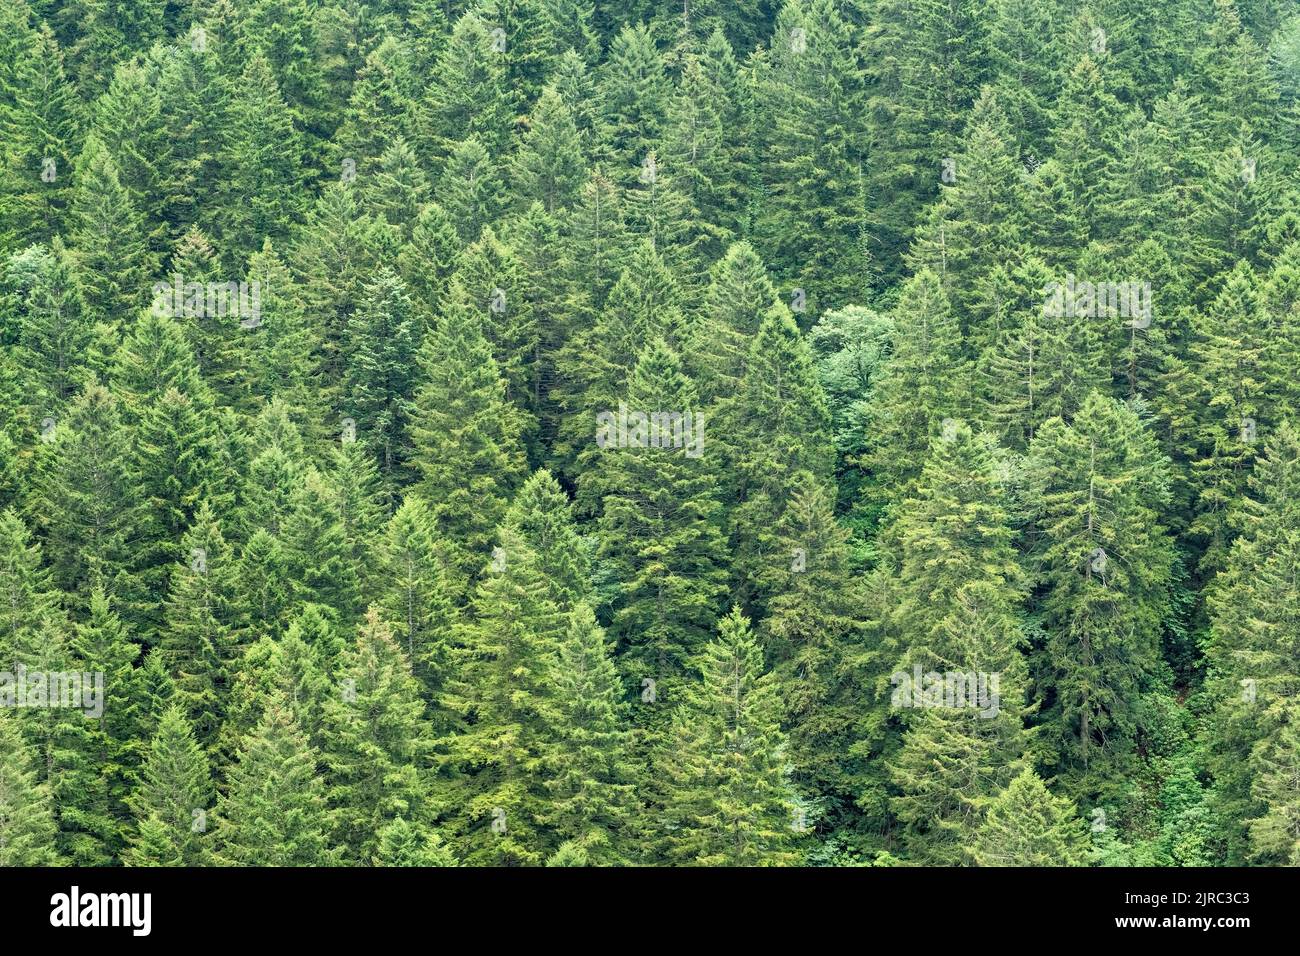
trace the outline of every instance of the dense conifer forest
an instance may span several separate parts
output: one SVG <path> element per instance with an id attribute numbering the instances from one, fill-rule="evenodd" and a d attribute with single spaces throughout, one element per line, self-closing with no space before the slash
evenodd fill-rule
<path id="1" fill-rule="evenodd" d="M 1108 866 L 1300 866 L 1300 4 L 1283 0 L 7 0 L 0 7 L 0 865 L 147 866 Z"/>

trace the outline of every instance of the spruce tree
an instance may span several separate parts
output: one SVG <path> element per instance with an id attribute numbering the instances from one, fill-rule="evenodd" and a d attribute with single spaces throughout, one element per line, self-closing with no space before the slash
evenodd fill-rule
<path id="1" fill-rule="evenodd" d="M 122 184 L 117 166 L 100 140 L 91 134 L 86 140 L 76 165 L 76 186 L 72 197 L 70 238 L 78 265 L 85 299 L 96 319 L 113 322 L 125 320 L 146 304 L 147 292 L 157 259 L 149 252 L 145 223 L 130 194 Z"/>
<path id="2" fill-rule="evenodd" d="M 1082 824 L 1072 803 L 1067 799 L 1052 795 L 1033 771 L 1027 769 L 1014 779 L 991 804 L 969 851 L 972 861 L 979 866 L 1080 866 L 1085 864 L 1085 838 Z"/>
<path id="3" fill-rule="evenodd" d="M 223 164 L 227 174 L 224 205 L 227 211 L 222 234 L 226 253 L 237 261 L 261 248 L 264 240 L 281 241 L 298 215 L 292 184 L 302 179 L 302 160 L 299 133 L 267 59 L 258 53 L 249 60 L 230 102 L 231 124 Z"/>
<path id="4" fill-rule="evenodd" d="M 341 404 L 377 458 L 380 473 L 389 491 L 405 474 L 411 453 L 407 433 L 416 380 L 415 356 L 419 347 L 419 332 L 405 285 L 392 269 L 384 267 L 363 288 L 363 297 L 348 327 L 346 348 L 348 363 Z"/>
<path id="5" fill-rule="evenodd" d="M 618 583 L 610 625 L 627 677 L 658 680 L 667 699 L 687 662 L 705 644 L 716 627 L 725 581 L 725 556 L 717 484 L 717 456 L 701 418 L 695 416 L 692 436 L 683 435 L 683 447 L 640 445 L 630 428 L 624 448 L 614 425 L 609 427 L 605 445 L 596 452 L 591 468 L 580 476 L 580 487 L 589 486 L 592 497 L 599 502 L 598 557 L 608 565 Z M 666 410 L 700 416 L 690 381 L 682 373 L 677 355 L 659 338 L 645 347 L 629 381 L 625 405 L 629 412 Z"/>
<path id="6" fill-rule="evenodd" d="M 461 785 L 455 824 L 458 855 L 471 864 L 538 864 L 556 848 L 544 822 L 552 804 L 544 783 L 551 775 L 559 702 L 555 682 L 558 646 L 566 621 L 550 595 L 539 558 L 509 526 L 499 529 L 496 549 L 484 577 L 479 582 L 459 643 L 463 648 L 455 665 L 456 679 L 445 700 L 465 726 L 448 741 L 448 762 L 467 778 Z"/>
<path id="7" fill-rule="evenodd" d="M 383 826 L 379 832 L 379 843 L 373 859 L 374 865 L 388 867 L 441 867 L 457 865 L 455 858 L 443 844 L 437 833 L 426 827 L 411 824 L 399 816 Z"/>
<path id="8" fill-rule="evenodd" d="M 455 22 L 446 46 L 439 59 L 420 107 L 420 123 L 426 154 L 441 162 L 451 155 L 455 143 L 475 135 L 490 155 L 502 156 L 512 129 L 516 108 L 515 95 L 507 80 L 507 59 L 492 33 L 492 29 L 504 29 L 487 23 L 475 10 L 466 12 Z"/>
<path id="9" fill-rule="evenodd" d="M 430 699 L 438 702 L 449 675 L 449 656 L 453 644 L 452 629 L 456 616 L 444 571 L 445 549 L 436 536 L 434 512 L 430 505 L 416 493 L 409 493 L 389 521 L 380 547 L 378 579 L 384 585 L 380 605 L 387 620 L 392 621 L 394 636 L 402 645 Z"/>
<path id="10" fill-rule="evenodd" d="M 34 749 L 25 742 L 18 726 L 18 720 L 0 710 L 0 866 L 48 866 L 57 862 L 54 852 L 55 822 L 49 787 L 40 782 L 35 767 Z"/>
<path id="11" fill-rule="evenodd" d="M 67 223 L 75 179 L 73 161 L 80 136 L 80 111 L 76 91 L 66 78 L 64 54 L 47 23 L 34 28 L 29 24 L 26 4 L 16 4 L 6 11 L 4 65 L 0 67 L 0 137 L 7 145 L 7 155 L 0 169 L 0 195 L 4 209 L 0 213 L 0 240 L 12 235 L 14 243 L 50 241 Z"/>
<path id="12" fill-rule="evenodd" d="M 614 865 L 628 860 L 627 831 L 633 824 L 639 809 L 632 783 L 634 773 L 628 761 L 630 745 L 622 686 L 612 659 L 611 649 L 589 606 L 579 603 L 569 616 L 567 627 L 559 642 L 555 680 L 556 698 L 559 703 L 553 774 L 547 781 L 553 807 L 545 818 L 561 839 L 575 841 L 591 865 Z"/>
<path id="13" fill-rule="evenodd" d="M 281 700 L 271 699 L 260 722 L 245 740 L 228 774 L 226 793 L 218 801 L 215 816 L 215 860 L 229 865 L 284 866 L 319 866 L 331 861 L 327 840 L 329 830 L 324 781 L 317 773 L 318 753 L 309 743 L 292 712 Z"/>
<path id="14" fill-rule="evenodd" d="M 547 213 L 570 209 L 577 203 L 582 185 L 586 180 L 583 145 L 571 112 L 555 89 L 548 88 L 542 94 L 534 110 L 529 130 L 521 139 L 520 147 L 515 157 L 513 191 L 523 207 L 533 201 L 541 202 Z"/>
<path id="15" fill-rule="evenodd" d="M 224 714 L 224 690 L 228 685 L 231 664 L 238 656 L 242 629 L 236 604 L 234 575 L 238 566 L 234 554 L 211 511 L 202 505 L 193 526 L 182 539 L 180 560 L 173 564 L 160 645 L 175 681 L 173 704 L 182 709 L 197 740 L 206 748 L 214 745 Z"/>
<path id="16" fill-rule="evenodd" d="M 504 513 L 508 499 L 524 476 L 519 412 L 506 400 L 506 387 L 478 319 L 466 309 L 443 320 L 427 337 L 419 358 L 425 382 L 417 392 L 411 430 L 415 451 L 414 464 L 421 478 L 416 488 L 433 506 L 437 532 L 448 540 L 452 588 L 463 595 L 466 582 L 476 577 L 490 548 L 491 532 Z"/>
<path id="17" fill-rule="evenodd" d="M 773 865 L 795 861 L 790 848 L 793 815 L 781 757 L 785 742 L 779 726 L 779 690 L 772 675 L 763 671 L 761 654 L 746 618 L 736 609 L 721 622 L 718 637 L 700 649 L 695 659 L 702 682 L 688 687 L 673 722 L 669 738 L 658 759 L 658 772 L 670 788 L 660 813 L 664 856 L 679 864 L 713 866 Z"/>
<path id="18" fill-rule="evenodd" d="M 373 608 L 357 631 L 356 640 L 341 654 L 332 695 L 326 700 L 323 750 L 332 827 L 330 841 L 340 849 L 344 863 L 354 865 L 368 861 L 376 854 L 383 826 L 397 818 L 427 820 L 428 810 L 424 778 L 431 745 L 418 685 L 410 672 L 410 665 L 384 622 Z"/>
<path id="19" fill-rule="evenodd" d="M 179 706 L 170 705 L 163 713 L 151 741 L 138 785 L 128 801 L 134 817 L 135 829 L 122 861 L 129 866 L 197 866 L 207 861 L 209 849 L 208 816 L 212 795 L 208 762 Z"/>
<path id="20" fill-rule="evenodd" d="M 1168 500 L 1168 463 L 1136 412 L 1095 392 L 1086 400 L 1071 424 L 1053 418 L 1040 430 L 1030 448 L 1029 499 L 1037 538 L 1031 555 L 1037 586 L 1036 612 L 1047 637 L 1037 665 L 1041 680 L 1054 688 L 1054 702 L 1043 714 L 1063 767 L 1084 775 L 1112 772 L 1132 753 L 1139 695 L 1158 663 L 1162 622 L 1166 618 L 1173 555 L 1172 544 L 1158 517 Z"/>
<path id="21" fill-rule="evenodd" d="M 64 591 L 84 597 L 91 588 L 101 585 L 124 609 L 134 607 L 141 598 L 132 570 L 135 559 L 134 540 L 139 524 L 139 494 L 128 476 L 128 434 L 122 423 L 119 405 L 105 387 L 92 383 L 68 406 L 66 422 L 55 425 L 51 442 L 41 448 L 39 487 L 35 516 L 46 535 L 45 549 L 55 580 Z"/>

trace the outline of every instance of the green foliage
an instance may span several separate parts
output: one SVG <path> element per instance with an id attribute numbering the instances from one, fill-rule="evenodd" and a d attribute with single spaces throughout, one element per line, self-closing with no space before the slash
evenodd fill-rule
<path id="1" fill-rule="evenodd" d="M 729 0 L 215 0 L 9 0 L 0 18 L 0 670 L 102 674 L 104 714 L 51 705 L 0 711 L 0 865 L 875 865 L 1295 866 L 1300 528 L 1300 17 L 1276 0 Z M 977 698 L 925 697 L 931 681 Z"/>

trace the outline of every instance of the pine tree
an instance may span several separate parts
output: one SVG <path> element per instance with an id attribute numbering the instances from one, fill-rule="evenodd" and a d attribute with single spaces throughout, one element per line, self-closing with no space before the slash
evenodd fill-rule
<path id="1" fill-rule="evenodd" d="M 622 198 L 626 227 L 630 238 L 644 242 L 659 255 L 678 277 L 688 295 L 694 299 L 703 281 L 706 264 L 705 256 L 712 251 L 707 242 L 709 233 L 706 224 L 701 223 L 697 211 L 691 208 L 688 198 L 677 188 L 674 169 L 664 163 L 658 151 L 651 149 L 642 162 L 639 175 L 627 186 Z"/>
<path id="2" fill-rule="evenodd" d="M 114 353 L 111 374 L 113 393 L 121 402 L 123 415 L 128 422 L 138 422 L 149 407 L 158 403 L 169 390 L 174 390 L 206 409 L 213 404 L 210 392 L 203 381 L 192 342 L 178 319 L 161 308 L 141 312 Z"/>
<path id="3" fill-rule="evenodd" d="M 851 801 L 860 761 L 849 754 L 865 697 L 850 665 L 858 638 L 859 621 L 865 610 L 862 589 L 850 574 L 849 534 L 835 520 L 829 486 L 806 472 L 793 476 L 792 484 L 797 490 L 772 530 L 769 561 L 757 578 L 771 598 L 757 632 L 766 656 L 783 685 L 784 725 L 790 741 L 789 754 L 795 781 L 840 806 Z"/>
<path id="4" fill-rule="evenodd" d="M 329 449 L 326 476 L 332 505 L 340 526 L 344 549 L 356 580 L 363 586 L 370 585 L 375 569 L 375 542 L 382 526 L 387 503 L 384 499 L 381 481 L 372 456 L 361 442 L 343 442 Z"/>
<path id="5" fill-rule="evenodd" d="M 233 12 L 228 4 L 221 0 L 211 6 L 211 14 L 191 31 L 188 40 L 173 46 L 159 68 L 157 80 L 161 126 L 172 133 L 172 142 L 158 176 L 167 189 L 166 206 L 169 235 L 176 238 L 192 225 L 214 232 L 219 214 L 212 201 L 222 187 L 217 165 L 225 151 L 224 135 L 229 126 L 230 90 L 238 79 L 231 65 L 235 61 Z"/>
<path id="6" fill-rule="evenodd" d="M 248 622 L 250 641 L 279 627 L 281 619 L 289 603 L 289 583 L 286 576 L 285 559 L 281 543 L 266 529 L 257 528 L 240 549 L 236 579 L 236 604 Z"/>
<path id="7" fill-rule="evenodd" d="M 889 261 L 900 255 L 909 244 L 919 207 L 942 188 L 943 158 L 953 158 L 970 103 L 981 94 L 990 44 L 985 37 L 990 18 L 981 15 L 986 8 L 977 3 L 929 4 L 914 8 L 910 3 L 889 0 L 872 12 L 864 31 L 860 54 L 868 88 L 867 109 L 871 139 L 877 146 L 871 157 L 867 188 L 878 210 L 870 223 L 880 249 L 878 256 L 889 276 Z M 814 23 L 822 20 L 817 7 L 811 5 L 806 18 Z M 811 25 L 808 30 L 810 52 L 815 40 Z M 960 164 L 955 171 L 960 183 Z"/>
<path id="8" fill-rule="evenodd" d="M 230 395 L 236 408 L 254 415 L 275 398 L 284 402 L 300 429 L 314 435 L 323 417 L 315 385 L 320 347 L 318 330 L 308 320 L 299 290 L 289 270 L 268 240 L 248 261 L 246 282 L 257 289 L 259 314 L 241 320 L 233 355 L 239 373 L 233 380 Z"/>
<path id="9" fill-rule="evenodd" d="M 261 529 L 276 537 L 281 537 L 295 506 L 294 496 L 299 493 L 304 482 L 306 467 L 303 463 L 305 449 L 301 434 L 290 417 L 287 406 L 274 399 L 260 414 L 254 429 L 254 449 L 263 449 L 251 457 L 240 493 L 242 522 L 247 535 Z"/>
<path id="10" fill-rule="evenodd" d="M 308 603 L 291 622 L 278 640 L 267 635 L 246 646 L 230 683 L 226 712 L 218 743 L 222 758 L 233 756 L 247 735 L 251 734 L 266 711 L 268 700 L 283 698 L 283 707 L 290 711 L 299 728 L 314 747 L 320 743 L 325 701 L 332 693 L 332 682 L 326 675 L 341 652 L 343 641 L 338 635 L 329 609 Z"/>
<path id="11" fill-rule="evenodd" d="M 734 98 L 736 64 L 729 44 L 721 33 L 713 33 L 702 58 L 687 58 L 675 98 L 670 106 L 662 156 L 689 208 L 694 211 L 707 234 L 698 252 L 705 259 L 716 259 L 737 230 L 746 184 L 745 158 L 739 148 L 744 125 Z"/>
<path id="12" fill-rule="evenodd" d="M 72 4 L 60 10 L 60 21 L 67 17 L 75 27 L 73 34 L 76 38 L 69 46 L 69 69 L 75 73 L 81 86 L 89 93 L 98 94 L 107 86 L 115 64 L 126 50 L 144 50 L 161 37 L 165 19 L 162 0 L 145 0 L 128 5 L 113 5 L 96 3 Z"/>
<path id="13" fill-rule="evenodd" d="M 327 149 L 325 142 L 334 126 L 323 71 L 321 43 L 315 24 L 315 12 L 307 0 L 254 0 L 239 26 L 239 61 L 245 63 L 261 58 L 265 60 L 276 87 L 290 108 L 294 127 L 303 137 L 307 169 L 319 169 Z M 265 87 L 251 95 L 260 96 L 268 94 Z M 336 110 L 342 107 L 342 102 L 334 104 Z"/>
<path id="14" fill-rule="evenodd" d="M 626 245 L 626 231 L 622 217 L 620 192 L 616 184 L 599 168 L 594 168 L 582 188 L 578 204 L 571 217 L 572 249 L 566 260 L 567 271 L 579 295 L 584 295 L 593 303 L 602 303 L 611 287 L 620 276 L 624 249 Z"/>
<path id="15" fill-rule="evenodd" d="M 543 6 L 543 13 L 548 25 L 548 34 L 552 44 L 552 53 L 557 56 L 571 50 L 589 64 L 595 63 L 600 54 L 600 43 L 593 25 L 594 17 L 594 5 L 586 0 L 556 0 Z"/>
<path id="16" fill-rule="evenodd" d="M 561 410 L 558 403 L 559 359 L 564 346 L 574 338 L 586 312 L 584 300 L 569 280 L 567 270 L 556 265 L 565 261 L 570 252 L 565 213 L 548 214 L 540 202 L 533 202 L 523 213 L 508 224 L 504 240 L 513 252 L 521 272 L 522 301 L 514 303 L 530 318 L 529 338 L 532 342 L 531 373 L 525 378 L 532 392 L 528 400 L 537 420 L 536 430 L 531 437 L 530 457 L 541 458 L 553 443 L 560 425 Z"/>
<path id="17" fill-rule="evenodd" d="M 305 308 L 320 338 L 322 384 L 318 387 L 329 406 L 334 404 L 334 390 L 342 380 L 347 360 L 342 350 L 347 327 L 361 299 L 363 283 L 373 272 L 381 257 L 395 255 L 397 251 L 383 248 L 386 243 L 397 241 L 390 228 L 378 226 L 362 209 L 357 188 L 349 182 L 333 182 L 325 187 L 296 238 L 291 259 Z"/>
<path id="18" fill-rule="evenodd" d="M 525 114 L 538 98 L 552 68 L 555 40 L 550 33 L 552 22 L 545 9 L 550 4 L 535 0 L 488 0 L 477 7 L 485 23 L 490 25 L 494 42 L 493 48 L 505 61 L 504 81 L 513 96 L 518 113 Z"/>
<path id="19" fill-rule="evenodd" d="M 143 498 L 144 509 L 134 537 L 135 562 L 143 585 L 156 594 L 163 592 L 170 567 L 182 556 L 182 536 L 199 521 L 199 509 L 206 504 L 211 514 L 226 512 L 232 503 L 235 480 L 216 434 L 215 424 L 203 408 L 196 409 L 187 396 L 171 388 L 146 409 L 137 429 L 135 449 L 130 461 L 130 477 Z M 152 623 L 157 621 L 158 614 L 142 610 Z"/>
<path id="20" fill-rule="evenodd" d="M 760 258 L 749 243 L 741 241 L 732 244 L 711 270 L 711 279 L 704 296 L 701 318 L 691 329 L 691 337 L 686 354 L 690 371 L 698 386 L 702 400 L 710 404 L 720 397 L 733 394 L 743 377 L 752 344 L 762 322 L 776 302 L 776 293 Z"/>
<path id="21" fill-rule="evenodd" d="M 496 365 L 507 385 L 507 398 L 527 414 L 534 414 L 539 401 L 536 361 L 539 344 L 538 318 L 533 313 L 525 285 L 526 276 L 521 263 L 507 244 L 500 239 L 492 228 L 488 227 L 461 252 L 439 318 L 445 323 L 464 320 L 466 313 L 477 316 L 491 347 Z"/>
<path id="22" fill-rule="evenodd" d="M 1191 345 L 1194 368 L 1196 423 L 1192 470 L 1198 495 L 1196 518 L 1192 527 L 1205 548 L 1202 567 L 1207 572 L 1217 569 L 1233 534 L 1226 520 L 1232 503 L 1240 497 L 1256 451 L 1251 445 L 1276 419 L 1267 387 L 1267 317 L 1262 308 L 1253 271 L 1243 261 L 1228 275 L 1222 290 L 1201 319 L 1195 323 L 1195 337 Z"/>
<path id="23" fill-rule="evenodd" d="M 1014 212 L 1020 206 L 1021 168 L 1014 158 L 1011 137 L 1001 105 L 987 92 L 973 105 L 963 136 L 965 148 L 944 160 L 952 165 L 938 174 L 952 179 L 918 225 L 909 258 L 918 272 L 922 266 L 936 273 L 970 337 L 985 338 L 993 317 L 978 295 L 992 268 L 1015 256 L 1020 240 Z"/>

